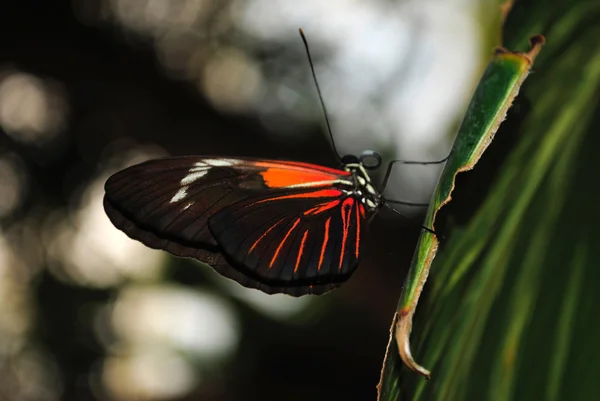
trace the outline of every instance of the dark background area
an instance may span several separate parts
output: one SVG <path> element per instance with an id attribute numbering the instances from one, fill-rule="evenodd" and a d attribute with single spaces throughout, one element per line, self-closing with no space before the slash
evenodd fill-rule
<path id="1" fill-rule="evenodd" d="M 31 74 L 46 82 L 59 82 L 68 106 L 68 117 L 55 135 L 36 141 L 22 141 L 0 128 L 0 156 L 12 159 L 20 172 L 19 204 L 0 219 L 8 251 L 20 262 L 5 265 L 17 279 L 2 293 L 18 292 L 25 303 L 13 312 L 18 316 L 28 316 L 27 323 L 7 337 L 0 331 L 0 398 L 8 400 L 101 400 L 162 398 L 150 393 L 118 393 L 107 384 L 105 358 L 118 356 L 125 351 L 110 345 L 119 332 L 99 333 L 98 315 L 102 305 L 111 305 L 135 278 L 127 278 L 113 285 L 86 284 L 69 275 L 48 245 L 57 225 L 76 219 L 76 212 L 90 183 L 123 161 L 124 155 L 144 148 L 161 149 L 172 155 L 199 154 L 292 159 L 334 166 L 334 156 L 319 122 L 298 122 L 304 133 L 292 142 L 268 132 L 255 114 L 218 112 L 190 82 L 171 79 L 162 68 L 151 40 L 124 34 L 120 27 L 106 23 L 95 26 L 81 22 L 70 0 L 3 2 L 0 12 L 0 66 L 5 70 Z M 224 290 L 210 269 L 193 261 L 168 258 L 162 275 L 152 284 L 207 291 L 228 301 L 236 311 L 239 340 L 237 347 L 217 363 L 204 363 L 201 357 L 182 354 L 199 378 L 189 391 L 165 399 L 182 400 L 359 400 L 374 399 L 391 320 L 419 230 L 419 226 L 385 214 L 372 224 L 367 253 L 358 271 L 344 287 L 309 303 L 297 318 L 281 319 L 265 314 Z M 305 65 L 303 49 L 294 42 L 293 51 L 288 50 L 288 63 Z M 258 58 L 265 59 L 278 50 L 255 43 L 251 47 Z M 87 3 L 87 10 L 101 9 L 100 1 Z"/>

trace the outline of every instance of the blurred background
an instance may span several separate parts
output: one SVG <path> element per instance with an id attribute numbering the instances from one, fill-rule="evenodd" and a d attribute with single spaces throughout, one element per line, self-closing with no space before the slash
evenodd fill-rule
<path id="1" fill-rule="evenodd" d="M 372 226 L 367 253 L 359 269 L 344 287 L 322 297 L 269 296 L 227 281 L 196 261 L 173 258 L 131 240 L 112 226 L 102 210 L 103 183 L 109 175 L 133 163 L 160 156 L 194 154 L 290 159 L 336 166 L 298 29 L 305 29 L 330 117 L 337 147 L 343 155 L 373 148 L 388 159 L 437 160 L 447 156 L 456 129 L 491 49 L 484 26 L 496 9 L 478 1 L 407 1 L 159 0 L 20 0 L 0 5 L 0 400 L 10 401 L 97 400 L 374 400 L 391 320 L 419 231 L 423 210 L 403 210 L 413 222 L 382 213 Z M 397 167 L 386 194 L 391 198 L 420 202 L 427 201 L 440 169 L 434 166 Z"/>

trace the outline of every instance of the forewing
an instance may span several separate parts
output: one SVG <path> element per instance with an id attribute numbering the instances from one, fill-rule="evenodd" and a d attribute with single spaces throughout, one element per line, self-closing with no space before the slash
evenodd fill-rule
<path id="1" fill-rule="evenodd" d="M 134 238 L 153 248 L 166 250 L 178 256 L 193 257 L 209 264 L 224 275 L 234 279 L 247 287 L 255 287 L 269 293 L 280 292 L 302 295 L 300 288 L 305 284 L 320 286 L 321 281 L 328 276 L 322 273 L 314 274 L 315 280 L 307 280 L 283 279 L 273 273 L 261 274 L 262 270 L 246 267 L 244 263 L 251 262 L 234 257 L 229 251 L 233 245 L 232 234 L 217 223 L 209 224 L 209 220 L 224 221 L 224 217 L 248 206 L 250 210 L 274 210 L 268 215 L 277 214 L 276 210 L 286 211 L 275 201 L 252 204 L 265 199 L 322 188 L 333 188 L 340 179 L 347 179 L 348 174 L 343 171 L 303 163 L 240 159 L 204 158 L 199 157 L 181 157 L 155 160 L 130 167 L 110 177 L 105 186 L 104 206 L 107 214 L 115 226 Z M 255 217 L 245 219 L 240 229 L 259 232 L 268 225 L 269 220 L 260 218 L 259 214 L 251 213 Z M 319 204 L 319 198 L 306 199 L 301 202 L 279 200 L 285 204 L 293 204 L 298 210 Z M 317 241 L 308 233 L 304 245 Z M 274 230 L 265 236 L 271 243 Z M 304 218 L 303 225 L 316 220 Z M 308 262 L 301 261 L 300 266 L 309 266 Z M 287 240 L 280 252 L 287 246 Z"/>

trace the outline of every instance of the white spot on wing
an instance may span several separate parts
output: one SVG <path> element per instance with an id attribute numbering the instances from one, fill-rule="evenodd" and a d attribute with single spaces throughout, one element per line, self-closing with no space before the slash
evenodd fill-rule
<path id="1" fill-rule="evenodd" d="M 189 174 L 184 177 L 180 182 L 183 185 L 188 185 L 192 183 L 201 178 L 208 173 L 208 168 L 200 169 L 196 168 L 192 168 L 191 170 L 190 168 Z"/>
<path id="2" fill-rule="evenodd" d="M 175 195 L 171 198 L 170 203 L 174 203 L 179 201 L 183 199 L 187 196 L 187 192 L 188 186 L 183 186 L 185 187 L 181 187 Z"/>
<path id="3" fill-rule="evenodd" d="M 207 159 L 206 158 L 205 163 L 211 166 L 218 167 L 226 167 L 235 165 L 239 163 L 239 161 L 234 159 Z"/>
<path id="4" fill-rule="evenodd" d="M 186 210 L 194 204 L 194 201 L 190 201 L 192 202 L 188 202 L 182 209 L 184 211 Z"/>

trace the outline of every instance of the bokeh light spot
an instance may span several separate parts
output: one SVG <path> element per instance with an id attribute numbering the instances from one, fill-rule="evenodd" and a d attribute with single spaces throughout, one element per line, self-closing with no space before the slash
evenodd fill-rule
<path id="1" fill-rule="evenodd" d="M 195 386 L 199 378 L 188 361 L 173 351 L 148 347 L 131 349 L 128 354 L 109 358 L 104 363 L 102 373 L 102 379 L 105 385 L 117 398 L 125 400 L 168 399 L 184 395 Z"/>
<path id="2" fill-rule="evenodd" d="M 242 52 L 231 49 L 226 50 L 221 50 L 215 57 L 211 58 L 205 68 L 201 84 L 204 92 L 215 105 L 220 108 L 241 110 L 249 106 L 247 105 L 261 96 L 263 85 L 262 75 L 258 66 Z"/>
<path id="3" fill-rule="evenodd" d="M 222 359 L 233 351 L 239 340 L 239 332 L 238 323 L 231 307 L 222 299 L 211 294 L 173 286 L 137 286 L 128 288 L 121 292 L 114 309 L 112 320 L 115 331 L 126 341 L 137 344 L 150 344 L 168 346 L 197 356 L 203 360 L 212 359 Z"/>
<path id="4" fill-rule="evenodd" d="M 64 91 L 60 85 L 54 82 L 45 81 L 30 74 L 19 72 L 12 72 L 5 75 L 0 82 L 0 124 L 5 132 L 17 141 L 41 145 L 54 137 L 63 127 L 66 121 L 67 105 L 64 95 Z"/>

